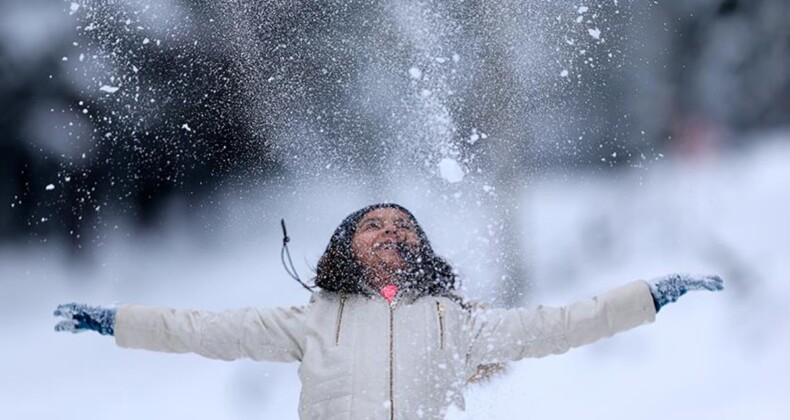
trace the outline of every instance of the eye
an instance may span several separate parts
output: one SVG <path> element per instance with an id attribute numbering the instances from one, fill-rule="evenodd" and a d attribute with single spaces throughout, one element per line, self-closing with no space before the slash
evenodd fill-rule
<path id="1" fill-rule="evenodd" d="M 394 224 L 400 229 L 412 231 L 414 228 L 413 224 L 407 221 L 400 219 L 396 220 Z"/>
<path id="2" fill-rule="evenodd" d="M 369 219 L 363 223 L 363 229 L 367 230 L 372 229 L 378 229 L 381 225 L 379 221 L 375 219 Z"/>

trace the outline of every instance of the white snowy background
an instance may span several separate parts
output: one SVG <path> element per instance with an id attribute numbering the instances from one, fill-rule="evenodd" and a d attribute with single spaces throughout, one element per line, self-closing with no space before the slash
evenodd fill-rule
<path id="1" fill-rule="evenodd" d="M 666 160 L 646 170 L 629 170 L 610 175 L 576 172 L 527 184 L 529 200 L 523 203 L 524 238 L 532 250 L 524 253 L 536 275 L 532 302 L 562 304 L 632 280 L 676 271 L 721 273 L 727 289 L 719 294 L 694 293 L 661 310 L 656 323 L 562 355 L 514 363 L 508 373 L 469 390 L 467 411 L 448 416 L 459 419 L 540 418 L 590 418 L 787 419 L 790 415 L 790 331 L 785 324 L 790 314 L 790 243 L 787 218 L 790 210 L 790 147 L 786 133 L 780 133 L 743 152 L 719 154 L 703 161 Z M 292 196 L 271 206 L 262 204 L 272 191 L 242 200 L 229 197 L 222 230 L 197 236 L 176 220 L 153 237 L 116 237 L 103 246 L 92 265 L 76 267 L 55 243 L 34 247 L 2 250 L 3 303 L 0 314 L 3 337 L 0 364 L 0 418 L 138 419 L 143 418 L 295 418 L 299 389 L 295 364 L 211 361 L 192 355 L 171 355 L 117 349 L 112 340 L 89 332 L 78 336 L 54 333 L 51 311 L 58 303 L 76 301 L 97 303 L 136 302 L 186 308 L 222 309 L 252 305 L 301 305 L 308 299 L 305 291 L 285 276 L 279 261 L 280 234 L 277 217 L 288 217 L 296 260 L 315 262 L 335 226 L 347 212 L 377 199 L 393 199 L 414 209 L 441 254 L 450 255 L 470 290 L 479 296 L 489 285 L 474 278 L 477 256 L 485 250 L 459 247 L 485 219 L 476 220 L 471 211 L 416 195 L 412 184 L 371 198 L 346 187 L 316 182 L 309 186 L 292 186 Z"/>
<path id="2" fill-rule="evenodd" d="M 312 53 L 351 55 L 317 72 L 339 80 L 302 87 L 295 71 L 271 71 L 256 39 L 256 22 L 270 14 L 291 17 L 299 7 L 259 10 L 232 0 L 213 1 L 204 16 L 186 7 L 193 2 L 131 0 L 127 2 L 30 0 L 0 3 L 0 86 L 17 86 L 38 62 L 56 57 L 33 83 L 36 95 L 63 88 L 72 95 L 68 100 L 41 101 L 24 121 L 25 151 L 59 168 L 48 172 L 0 157 L 3 178 L 38 170 L 47 175 L 24 182 L 37 193 L 21 198 L 0 179 L 0 252 L 0 419 L 295 419 L 300 387 L 295 364 L 215 361 L 192 356 L 117 349 L 111 337 L 55 333 L 52 312 L 60 302 L 133 303 L 213 310 L 251 306 L 289 306 L 307 303 L 308 293 L 287 276 L 280 263 L 280 217 L 288 222 L 293 257 L 301 276 L 308 279 L 335 226 L 349 213 L 372 202 L 393 201 L 412 209 L 439 253 L 459 269 L 464 297 L 498 303 L 562 305 L 631 281 L 675 272 L 716 273 L 726 280 L 723 293 L 692 293 L 661 310 L 655 323 L 561 355 L 512 363 L 506 373 L 468 389 L 466 411 L 452 410 L 448 419 L 598 418 L 621 419 L 790 419 L 790 204 L 790 132 L 787 122 L 782 80 L 788 73 L 787 5 L 777 1 L 744 2 L 699 0 L 655 6 L 634 2 L 506 2 L 482 11 L 473 24 L 456 26 L 441 2 L 384 2 L 391 31 L 336 51 L 310 37 L 292 41 L 322 45 Z M 194 153 L 200 163 L 215 157 L 189 142 L 212 128 L 201 125 L 205 116 L 166 113 L 191 104 L 171 101 L 205 85 L 191 85 L 193 68 L 174 68 L 188 76 L 159 80 L 142 63 L 146 53 L 202 58 L 229 55 L 243 71 L 239 102 L 206 109 L 213 114 L 241 105 L 254 134 L 265 133 L 266 151 L 277 163 L 277 177 L 228 176 L 202 195 L 168 177 L 181 193 L 166 197 L 152 227 L 140 228 L 133 213 L 112 201 L 141 185 L 146 171 L 111 153 L 129 146 L 154 162 Z M 100 173 L 102 162 L 112 169 L 114 189 L 70 195 L 71 170 Z M 197 27 L 213 14 L 242 42 L 218 51 Z M 63 228 L 53 209 L 84 198 L 87 229 Z M 684 50 L 670 40 L 694 35 L 684 22 L 713 11 L 724 17 L 696 32 L 703 48 Z M 527 278 L 524 297 L 503 302 L 501 278 L 515 262 Z M 107 22 L 105 12 L 117 18 L 125 38 L 83 41 Z M 26 97 L 0 90 L 2 130 Z M 362 14 L 333 36 L 354 38 L 372 27 Z M 342 104 L 350 116 L 323 127 L 320 119 Z M 25 208 L 35 209 L 13 229 L 2 229 Z M 310 100 L 326 109 L 303 107 L 303 90 L 320 92 Z M 153 147 L 141 133 L 166 126 Z M 276 45 L 278 57 L 289 60 L 290 49 Z M 309 24 L 289 23 L 310 36 Z M 744 75 L 730 70 L 744 67 L 754 71 Z M 0 139 L 1 148 L 19 139 Z M 381 47 L 408 45 L 394 52 Z"/>

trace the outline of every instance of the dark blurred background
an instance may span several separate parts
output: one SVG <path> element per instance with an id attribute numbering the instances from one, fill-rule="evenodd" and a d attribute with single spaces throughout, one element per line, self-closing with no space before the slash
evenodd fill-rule
<path id="1" fill-rule="evenodd" d="M 229 177 L 238 188 L 282 175 L 290 155 L 283 143 L 294 143 L 301 154 L 363 170 L 375 178 L 394 147 L 411 148 L 425 135 L 438 136 L 418 114 L 426 114 L 401 87 L 422 78 L 452 121 L 451 132 L 438 134 L 455 155 L 477 157 L 471 165 L 495 166 L 498 179 L 509 179 L 513 172 L 577 166 L 620 167 L 675 148 L 689 155 L 704 154 L 710 148 L 737 147 L 746 133 L 790 126 L 790 3 L 783 0 L 707 0 L 648 2 L 599 2 L 583 10 L 567 2 L 426 2 L 414 17 L 402 16 L 408 7 L 379 2 L 358 5 L 340 1 L 302 2 L 232 1 L 105 1 L 5 0 L 0 8 L 0 240 L 7 244 L 36 241 L 55 236 L 67 238 L 76 251 L 94 243 L 106 214 L 121 215 L 140 229 L 157 226 L 163 204 L 176 195 L 196 206 Z M 409 124 L 416 125 L 413 143 L 394 142 Z M 467 141 L 479 131 L 500 141 Z M 416 51 L 429 55 L 421 64 L 409 64 Z"/>

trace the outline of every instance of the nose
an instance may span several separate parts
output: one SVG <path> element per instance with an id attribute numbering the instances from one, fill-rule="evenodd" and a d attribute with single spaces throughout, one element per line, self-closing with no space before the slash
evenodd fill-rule
<path id="1" fill-rule="evenodd" d="M 398 231 L 398 228 L 396 224 L 394 223 L 388 222 L 390 223 L 386 222 L 384 224 L 384 232 L 387 233 L 394 233 Z"/>

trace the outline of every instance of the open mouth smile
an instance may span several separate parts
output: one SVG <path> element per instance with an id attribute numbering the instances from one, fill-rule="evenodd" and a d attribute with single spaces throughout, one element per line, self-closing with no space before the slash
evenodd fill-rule
<path id="1" fill-rule="evenodd" d="M 386 241 L 378 242 L 374 244 L 374 249 L 380 249 L 389 250 L 398 249 L 398 243 L 394 241 L 388 240 Z"/>

